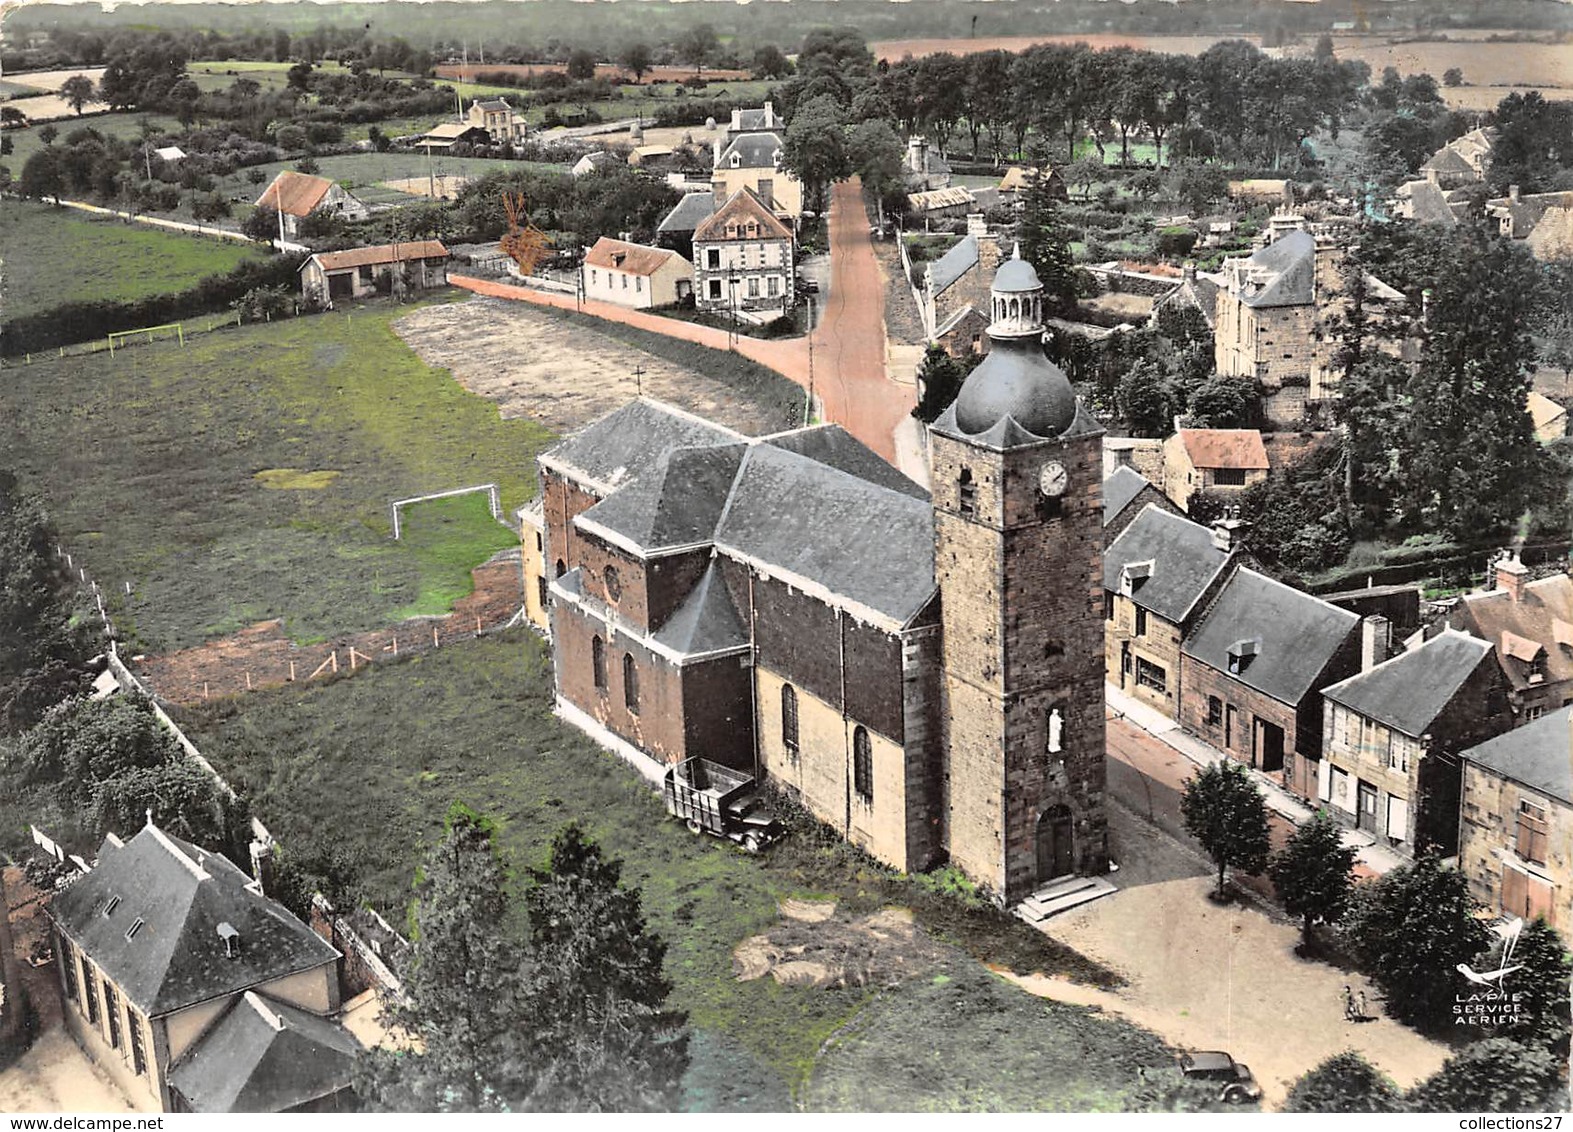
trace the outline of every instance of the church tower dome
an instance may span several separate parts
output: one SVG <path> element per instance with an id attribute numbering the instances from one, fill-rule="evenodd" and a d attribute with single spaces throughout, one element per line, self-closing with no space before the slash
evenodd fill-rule
<path id="1" fill-rule="evenodd" d="M 1019 245 L 997 274 L 991 289 L 992 320 L 987 330 L 991 345 L 990 353 L 966 379 L 954 405 L 954 425 L 964 435 L 977 436 L 1003 426 L 1008 433 L 1021 430 L 1039 439 L 1061 436 L 1073 425 L 1078 411 L 1075 392 L 1063 371 L 1043 355 L 1043 287 L 1031 263 L 1020 258 Z"/>

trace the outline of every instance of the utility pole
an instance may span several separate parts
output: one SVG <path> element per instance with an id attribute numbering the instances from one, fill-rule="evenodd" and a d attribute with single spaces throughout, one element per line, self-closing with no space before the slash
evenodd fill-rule
<path id="1" fill-rule="evenodd" d="M 805 425 L 809 423 L 812 413 L 815 388 L 814 361 L 814 334 L 813 301 L 811 295 L 807 300 L 808 324 L 808 403 L 805 410 Z"/>

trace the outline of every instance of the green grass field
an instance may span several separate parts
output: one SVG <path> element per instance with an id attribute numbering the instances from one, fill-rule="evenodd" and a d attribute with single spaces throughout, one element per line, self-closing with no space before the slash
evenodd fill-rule
<path id="1" fill-rule="evenodd" d="M 472 499 L 441 506 L 431 529 L 416 521 L 409 540 L 392 542 L 387 506 L 395 498 L 497 480 L 509 513 L 534 494 L 534 457 L 551 436 L 531 421 L 502 421 L 494 404 L 467 393 L 444 371 L 426 366 L 398 339 L 389 324 L 408 308 L 382 302 L 339 313 L 240 328 L 116 353 L 34 360 L 32 365 L 7 367 L 0 391 L 0 453 L 44 492 L 65 541 L 112 595 L 117 623 L 146 652 L 191 645 L 277 615 L 296 640 L 377 627 L 411 612 L 435 613 L 469 588 L 468 569 L 515 540 Z"/>
<path id="2" fill-rule="evenodd" d="M 109 137 L 138 139 L 141 121 L 145 118 L 160 130 L 171 134 L 179 132 L 180 126 L 174 117 L 158 114 L 122 113 L 87 115 L 79 119 L 63 119 L 53 123 L 62 139 L 78 128 L 92 128 Z M 38 135 L 43 124 L 19 130 L 7 130 L 4 135 L 13 142 L 13 153 L 1 160 L 17 178 L 29 157 L 44 146 Z"/>
<path id="3" fill-rule="evenodd" d="M 0 256 L 5 262 L 3 301 L 6 314 L 11 317 L 30 315 L 67 302 L 90 300 L 127 300 L 187 289 L 204 277 L 227 272 L 247 259 L 266 253 L 231 241 L 177 233 L 38 203 L 0 199 Z"/>
<path id="4" fill-rule="evenodd" d="M 901 983 L 817 989 L 735 979 L 731 955 L 736 944 L 776 923 L 778 900 L 792 896 L 831 897 L 853 916 L 904 904 L 931 934 L 980 958 L 1026 970 L 1058 970 L 1088 981 L 1109 982 L 1112 976 L 989 904 L 937 893 L 934 885 L 889 873 L 815 827 L 804 827 L 758 858 L 667 820 L 656 796 L 631 769 L 552 717 L 550 676 L 544 645 L 519 629 L 327 682 L 293 686 L 182 711 L 182 724 L 221 771 L 248 791 L 256 811 L 285 846 L 334 847 L 360 870 L 365 898 L 400 923 L 415 865 L 438 836 L 449 803 L 459 799 L 495 817 L 516 870 L 540 861 L 556 828 L 576 818 L 624 866 L 624 882 L 640 887 L 651 924 L 666 939 L 675 1000 L 699 1032 L 690 1103 L 705 1108 L 783 1107 L 789 1094 L 818 1107 L 867 1107 L 861 1088 L 883 1102 L 908 1089 L 907 1103 L 923 1108 L 1112 1106 L 1134 1075 L 1133 1064 L 1160 1064 L 1163 1051 L 1151 1036 L 1078 1010 L 1051 1008 L 983 971 L 976 961 L 950 949 L 938 969 Z M 820 1079 L 821 1046 L 856 1020 L 823 1061 L 830 1074 Z M 1085 1055 L 1118 1044 L 1123 1052 L 1111 1061 Z"/>

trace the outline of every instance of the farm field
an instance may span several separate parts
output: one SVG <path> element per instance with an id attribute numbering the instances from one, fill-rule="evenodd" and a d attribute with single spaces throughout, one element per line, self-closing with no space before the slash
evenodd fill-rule
<path id="1" fill-rule="evenodd" d="M 524 77 L 553 73 L 566 74 L 567 64 L 540 63 L 536 64 L 472 64 L 441 64 L 434 69 L 438 79 L 472 81 L 484 74 L 506 74 Z M 658 66 L 650 69 L 645 76 L 645 83 L 675 83 L 701 76 L 708 82 L 749 80 L 751 72 L 744 70 L 712 70 L 701 74 L 688 67 Z M 631 84 L 631 74 L 618 64 L 596 64 L 595 73 L 596 78 L 612 79 Z"/>
<path id="2" fill-rule="evenodd" d="M 534 494 L 533 456 L 550 440 L 549 432 L 527 421 L 503 421 L 492 405 L 465 392 L 447 373 L 422 364 L 389 327 L 410 307 L 378 302 L 341 313 L 233 329 L 116 353 L 41 359 L 8 368 L 0 397 L 0 445 L 25 478 L 43 491 L 66 546 L 111 595 L 112 614 L 134 650 L 152 652 L 193 645 L 275 616 L 298 642 L 383 625 L 412 612 L 432 613 L 469 589 L 469 569 L 517 538 L 478 507 L 441 515 L 442 537 L 393 543 L 387 504 L 397 498 L 496 480 L 509 512 Z"/>
<path id="3" fill-rule="evenodd" d="M 13 318 L 31 315 L 67 302 L 91 300 L 128 300 L 185 289 L 206 276 L 227 272 L 246 260 L 266 254 L 240 244 L 120 222 L 46 204 L 0 199 L 0 255 L 5 261 L 3 300 L 6 313 Z M 70 262 L 70 271 L 60 271 L 61 262 Z"/>
<path id="4" fill-rule="evenodd" d="M 339 182 L 367 204 L 408 204 L 415 199 L 412 195 L 386 186 L 384 182 L 407 179 L 452 179 L 456 177 L 474 177 L 501 170 L 567 171 L 567 166 L 484 158 L 435 155 L 429 160 L 423 152 L 388 152 L 340 155 L 317 158 L 320 176 Z M 295 168 L 296 161 L 281 161 L 243 169 L 216 180 L 216 190 L 226 196 L 250 204 L 279 171 Z M 253 182 L 249 176 L 252 168 L 262 170 L 262 182 Z"/>
<path id="5" fill-rule="evenodd" d="M 159 129 L 172 132 L 179 130 L 179 123 L 174 117 L 157 114 L 147 115 L 136 113 L 114 113 L 110 114 L 86 114 L 79 121 L 72 115 L 72 121 L 55 123 L 63 138 L 79 127 L 95 129 L 106 136 L 137 139 L 144 118 Z M 13 141 L 14 151 L 5 161 L 15 175 L 19 174 L 27 159 L 44 146 L 38 135 L 41 126 L 33 126 L 23 129 L 6 131 L 5 136 Z"/>
<path id="6" fill-rule="evenodd" d="M 517 869 L 540 861 L 555 829 L 574 819 L 624 864 L 624 881 L 641 888 L 649 921 L 668 943 L 666 970 L 698 1036 L 688 1092 L 692 1107 L 729 1110 L 789 1107 L 789 1097 L 812 1107 L 861 1107 L 857 1080 L 889 1065 L 964 1064 L 964 1071 L 902 1082 L 907 1104 L 941 1109 L 1001 1103 L 1033 1108 L 1117 1108 L 1139 1065 L 1164 1065 L 1169 1057 L 1152 1035 L 1084 1010 L 1042 1003 L 983 971 L 977 958 L 1021 969 L 1059 970 L 1087 982 L 1108 984 L 1110 976 L 1041 934 L 985 905 L 940 893 L 932 882 L 892 875 L 808 824 L 758 858 L 710 838 L 697 838 L 666 818 L 657 797 L 634 771 L 552 717 L 546 649 L 532 634 L 519 629 L 373 668 L 348 679 L 290 687 L 182 711 L 182 724 L 227 777 L 245 788 L 284 848 L 333 849 L 360 867 L 366 898 L 400 923 L 415 863 L 440 834 L 444 811 L 458 798 L 499 820 L 501 841 Z M 781 948 L 803 946 L 803 982 L 779 983 L 768 972 Z M 822 1053 L 827 1038 L 864 1018 L 879 1040 Z M 912 908 L 915 929 L 900 912 L 884 911 L 893 905 Z M 821 1062 L 835 1068 L 821 1087 L 817 1082 Z M 1112 1060 L 1086 1055 L 1119 1046 Z"/>

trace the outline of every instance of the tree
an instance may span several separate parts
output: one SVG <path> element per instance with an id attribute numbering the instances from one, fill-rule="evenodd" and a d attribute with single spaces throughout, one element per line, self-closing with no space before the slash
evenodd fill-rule
<path id="1" fill-rule="evenodd" d="M 1463 72 L 1460 68 L 1454 67 L 1446 70 L 1443 76 L 1443 85 L 1450 88 L 1462 86 L 1464 82 Z"/>
<path id="2" fill-rule="evenodd" d="M 650 71 L 653 64 L 652 52 L 649 46 L 642 42 L 635 42 L 626 47 L 618 57 L 619 64 L 633 76 L 635 85 L 640 83 L 644 75 Z"/>
<path id="3" fill-rule="evenodd" d="M 408 1002 L 389 1004 L 385 1015 L 392 1026 L 419 1042 L 420 1051 L 373 1049 L 360 1058 L 354 1088 L 372 1110 L 445 1112 L 496 1111 L 512 1107 L 530 1088 L 531 1039 L 540 1020 L 528 1002 L 524 951 L 510 934 L 506 874 L 495 847 L 493 823 L 456 802 L 446 816 L 444 836 L 426 858 L 415 883 L 416 900 L 411 912 L 413 953 L 403 983 Z"/>
<path id="4" fill-rule="evenodd" d="M 898 209 L 905 192 L 904 149 L 900 140 L 884 120 L 870 120 L 856 126 L 848 139 L 849 157 L 865 188 L 876 200 L 880 229 L 884 227 L 885 210 L 887 203 Z"/>
<path id="5" fill-rule="evenodd" d="M 1546 1050 L 1525 1046 L 1506 1038 L 1491 1038 L 1474 1043 L 1447 1060 L 1439 1071 L 1408 1092 L 1407 1107 L 1416 1112 L 1493 1112 L 1526 1113 L 1566 1110 L 1569 1097 L 1561 1078 L 1562 1064 Z"/>
<path id="6" fill-rule="evenodd" d="M 756 79 L 767 80 L 789 77 L 793 71 L 792 63 L 779 47 L 772 44 L 768 44 L 755 49 L 752 61 L 752 71 Z"/>
<path id="7" fill-rule="evenodd" d="M 675 44 L 677 59 L 693 64 L 697 74 L 702 74 L 704 65 L 719 51 L 719 41 L 712 26 L 706 22 L 696 25 L 679 37 Z"/>
<path id="8" fill-rule="evenodd" d="M 1360 887 L 1352 897 L 1342 930 L 1361 966 L 1368 971 L 1385 994 L 1389 1013 L 1403 1021 L 1441 1025 L 1448 1021 L 1461 981 L 1456 966 L 1474 960 L 1490 941 L 1489 929 L 1475 916 L 1476 905 L 1468 890 L 1467 879 L 1459 870 L 1445 866 L 1434 851 L 1426 851 L 1418 859 Z"/>
<path id="9" fill-rule="evenodd" d="M 111 110 L 124 110 L 135 106 L 139 99 L 139 81 L 125 59 L 117 57 L 109 60 L 103 73 L 100 77 L 98 89 L 99 98 L 107 104 Z"/>
<path id="10" fill-rule="evenodd" d="M 1268 819 L 1264 798 L 1242 765 L 1225 758 L 1200 770 L 1186 782 L 1181 801 L 1182 818 L 1186 831 L 1198 841 L 1218 867 L 1216 895 L 1223 898 L 1226 870 L 1231 867 L 1252 875 L 1258 875 L 1266 865 L 1269 851 Z"/>
<path id="11" fill-rule="evenodd" d="M 911 414 L 926 424 L 932 423 L 954 402 L 967 375 L 966 368 L 938 343 L 930 343 L 926 348 L 923 361 L 917 374 L 922 395 Z"/>
<path id="12" fill-rule="evenodd" d="M 824 212 L 824 199 L 830 185 L 852 173 L 852 162 L 843 128 L 841 107 L 830 95 L 821 95 L 796 108 L 785 135 L 781 163 L 783 168 L 794 173 L 803 184 L 816 212 Z"/>
<path id="13" fill-rule="evenodd" d="M 1024 195 L 1022 212 L 1018 230 L 1022 258 L 1032 264 L 1045 290 L 1045 296 L 1051 306 L 1065 312 L 1075 307 L 1078 295 L 1074 259 L 1071 252 L 1071 233 L 1063 218 L 1049 178 L 1040 176 L 1031 180 Z"/>
<path id="14" fill-rule="evenodd" d="M 87 103 L 93 101 L 95 89 L 93 81 L 83 75 L 73 75 L 65 80 L 60 90 L 60 94 L 78 116 L 82 115 L 83 109 Z"/>
<path id="15" fill-rule="evenodd" d="M 533 968 L 531 995 L 538 1033 L 533 1042 L 544 1058 L 528 1106 L 542 1111 L 671 1111 L 676 1105 L 688 1059 L 684 1014 L 664 1009 L 671 985 L 662 972 L 666 944 L 646 928 L 639 892 L 620 885 L 621 863 L 604 857 L 576 824 L 570 824 L 555 835 L 547 868 L 531 871 L 532 884 L 524 896 L 529 914 Z"/>
<path id="16" fill-rule="evenodd" d="M 52 124 L 46 124 L 37 131 L 39 139 L 45 147 L 50 147 L 59 136 L 59 129 Z"/>
<path id="17" fill-rule="evenodd" d="M 1188 398 L 1185 415 L 1190 426 L 1198 428 L 1247 428 L 1252 426 L 1256 417 L 1258 390 L 1254 379 L 1237 375 L 1226 375 L 1214 373 L 1195 387 Z M 1199 357 L 1210 368 L 1214 361 L 1212 351 Z"/>
<path id="18" fill-rule="evenodd" d="M 1115 395 L 1117 412 L 1135 436 L 1161 439 L 1169 434 L 1172 420 L 1172 408 L 1165 372 L 1151 359 L 1140 359 L 1119 378 Z"/>
<path id="19" fill-rule="evenodd" d="M 569 78 L 578 81 L 587 81 L 595 77 L 596 57 L 594 53 L 584 48 L 577 48 L 570 55 L 567 63 L 566 72 Z"/>
<path id="20" fill-rule="evenodd" d="M 1224 197 L 1228 188 L 1227 178 L 1222 168 L 1214 163 L 1192 159 L 1180 163 L 1172 176 L 1172 191 L 1186 206 L 1192 215 L 1203 215 L 1208 211 L 1212 203 Z"/>
<path id="21" fill-rule="evenodd" d="M 1076 160 L 1062 167 L 1060 171 L 1063 180 L 1068 188 L 1081 187 L 1083 196 L 1091 192 L 1091 187 L 1109 174 L 1103 161 L 1095 156 L 1088 156 Z"/>
<path id="22" fill-rule="evenodd" d="M 1403 1111 L 1403 1095 L 1394 1082 L 1353 1050 L 1331 1056 L 1299 1078 L 1290 1089 L 1282 1111 L 1294 1113 L 1390 1113 Z"/>
<path id="23" fill-rule="evenodd" d="M 1298 828 L 1285 846 L 1269 863 L 1268 873 L 1285 911 L 1301 919 L 1303 944 L 1310 945 L 1312 926 L 1317 923 L 1336 923 L 1341 917 L 1349 900 L 1356 849 L 1342 844 L 1342 829 L 1325 810 L 1319 810 L 1308 822 Z"/>

